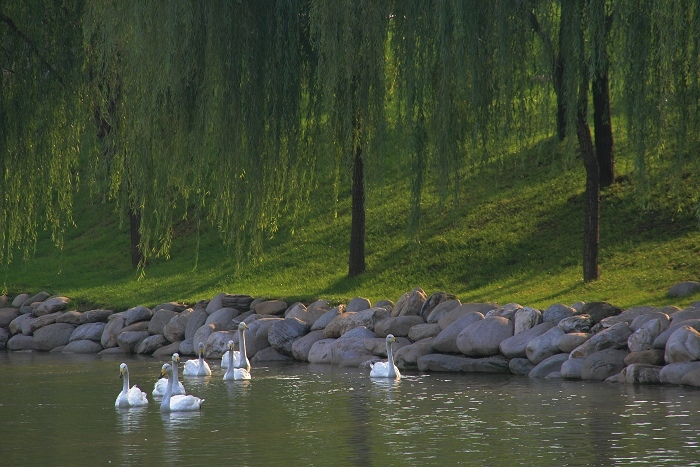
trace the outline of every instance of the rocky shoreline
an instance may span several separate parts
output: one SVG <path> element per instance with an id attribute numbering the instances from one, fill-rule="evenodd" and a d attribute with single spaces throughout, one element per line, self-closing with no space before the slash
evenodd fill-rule
<path id="1" fill-rule="evenodd" d="M 296 361 L 360 367 L 386 358 L 385 336 L 395 335 L 394 360 L 401 370 L 428 372 L 507 373 L 533 377 L 607 381 L 632 384 L 667 384 L 700 387 L 700 300 L 685 308 L 640 306 L 624 310 L 606 302 L 554 304 L 543 310 L 512 303 L 501 306 L 494 303 L 463 303 L 451 294 L 439 291 L 428 296 L 420 287 L 401 296 L 396 303 L 386 299 L 373 304 L 361 296 L 333 308 L 323 299 L 306 305 L 224 292 L 190 306 L 173 302 L 161 304 L 152 309 L 140 305 L 122 312 L 100 309 L 81 312 L 70 309 L 70 299 L 45 293 L 0 296 L 0 350 L 109 354 L 138 354 L 166 358 L 175 352 L 193 356 L 200 341 L 205 344 L 207 358 L 220 358 L 231 339 L 238 349 L 237 324 L 244 320 L 249 328 L 245 331 L 247 353 L 253 364 L 268 361 Z M 668 296 L 681 297 L 700 291 L 699 282 L 689 281 L 672 286 Z"/>

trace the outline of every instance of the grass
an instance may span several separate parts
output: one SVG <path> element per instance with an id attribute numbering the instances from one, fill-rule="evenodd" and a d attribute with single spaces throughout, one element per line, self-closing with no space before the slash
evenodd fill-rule
<path id="1" fill-rule="evenodd" d="M 360 295 L 375 301 L 386 298 L 396 301 L 404 293 L 420 286 L 428 294 L 441 290 L 454 294 L 463 301 L 514 302 L 543 309 L 552 304 L 582 301 L 606 301 L 625 308 L 638 305 L 686 305 L 700 298 L 668 299 L 666 292 L 675 282 L 700 279 L 700 233 L 694 211 L 698 190 L 689 182 L 670 199 L 662 186 L 654 187 L 655 205 L 644 208 L 636 201 L 633 183 L 626 177 L 602 193 L 600 245 L 600 280 L 589 283 L 582 282 L 582 243 L 584 172 L 580 160 L 565 168 L 550 162 L 558 151 L 556 143 L 543 139 L 532 147 L 512 154 L 512 159 L 472 169 L 464 178 L 458 206 L 445 206 L 430 189 L 423 200 L 421 225 L 417 235 L 408 235 L 406 227 L 410 213 L 408 183 L 400 176 L 370 188 L 367 197 L 367 273 L 352 279 L 347 278 L 350 213 L 349 189 L 335 202 L 330 184 L 320 179 L 312 198 L 310 212 L 296 226 L 282 224 L 275 237 L 266 241 L 261 259 L 238 268 L 234 259 L 213 231 L 201 232 L 198 261 L 195 268 L 196 233 L 186 225 L 179 226 L 169 259 L 157 258 L 150 262 L 142 280 L 130 265 L 128 230 L 113 213 L 113 206 L 94 201 L 82 192 L 76 200 L 75 217 L 77 227 L 67 232 L 64 249 L 56 250 L 47 235 L 42 235 L 29 262 L 18 260 L 2 268 L 3 291 L 11 295 L 42 290 L 71 297 L 78 309 L 105 307 L 120 310 L 141 304 L 151 306 L 168 301 L 191 303 L 225 292 L 307 302 L 321 297 L 339 303 Z M 619 175 L 629 175 L 629 156 L 618 142 L 616 159 Z"/>

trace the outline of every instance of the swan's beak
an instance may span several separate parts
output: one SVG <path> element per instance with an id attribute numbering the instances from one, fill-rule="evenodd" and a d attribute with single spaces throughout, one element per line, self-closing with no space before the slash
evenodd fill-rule
<path id="1" fill-rule="evenodd" d="M 120 369 L 120 373 L 119 377 L 122 378 L 124 373 L 124 371 L 121 367 Z"/>
<path id="2" fill-rule="evenodd" d="M 160 378 L 164 378 L 166 375 L 166 374 L 165 370 L 162 369 L 160 373 L 161 373 L 160 376 Z"/>

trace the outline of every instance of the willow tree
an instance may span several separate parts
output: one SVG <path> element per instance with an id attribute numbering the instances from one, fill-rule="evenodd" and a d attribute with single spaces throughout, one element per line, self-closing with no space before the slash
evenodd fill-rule
<path id="1" fill-rule="evenodd" d="M 38 1 L 5 1 L 0 4 L 0 242 L 0 262 L 10 262 L 18 248 L 23 250 L 26 256 L 30 253 L 41 229 L 50 229 L 54 241 L 61 246 L 63 232 L 72 222 L 73 197 L 78 181 L 78 170 L 81 151 L 90 143 L 84 139 L 84 130 L 90 123 L 85 93 L 86 85 L 82 72 L 82 38 L 80 24 L 83 2 L 79 0 L 57 3 Z"/>
<path id="2" fill-rule="evenodd" d="M 302 91 L 314 69 L 303 56 L 308 50 L 307 30 L 301 21 L 308 16 L 305 3 L 281 1 L 267 2 L 207 2 L 174 0 L 166 2 L 91 2 L 85 16 L 85 42 L 94 76 L 94 103 L 111 127 L 107 148 L 93 157 L 93 167 L 102 171 L 107 160 L 109 191 L 123 211 L 134 210 L 140 217 L 141 250 L 145 256 L 168 253 L 176 216 L 184 213 L 197 225 L 205 221 L 217 227 L 224 241 L 233 247 L 237 258 L 254 257 L 260 250 L 263 236 L 276 230 L 279 216 L 288 210 L 293 213 L 297 201 L 306 194 L 314 162 L 298 149 L 304 140 L 302 128 Z"/>

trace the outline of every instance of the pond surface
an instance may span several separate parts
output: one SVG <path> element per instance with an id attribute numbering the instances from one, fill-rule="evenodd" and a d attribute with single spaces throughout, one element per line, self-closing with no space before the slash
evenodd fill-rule
<path id="1" fill-rule="evenodd" d="M 206 399 L 201 412 L 162 414 L 150 394 L 164 361 L 149 357 L 122 357 L 0 352 L 0 464 L 5 465 L 271 465 L 490 465 L 562 466 L 567 465 L 700 465 L 700 389 L 662 386 L 638 386 L 546 379 L 536 380 L 521 376 L 472 374 L 408 373 L 398 382 L 370 380 L 367 370 L 295 363 L 254 366 L 250 382 L 225 381 L 218 360 L 209 360 L 214 375 L 204 378 L 183 378 L 187 392 Z M 118 366 L 123 360 L 129 365 L 131 381 L 149 394 L 150 405 L 143 409 L 115 409 L 114 402 L 122 387 Z"/>

